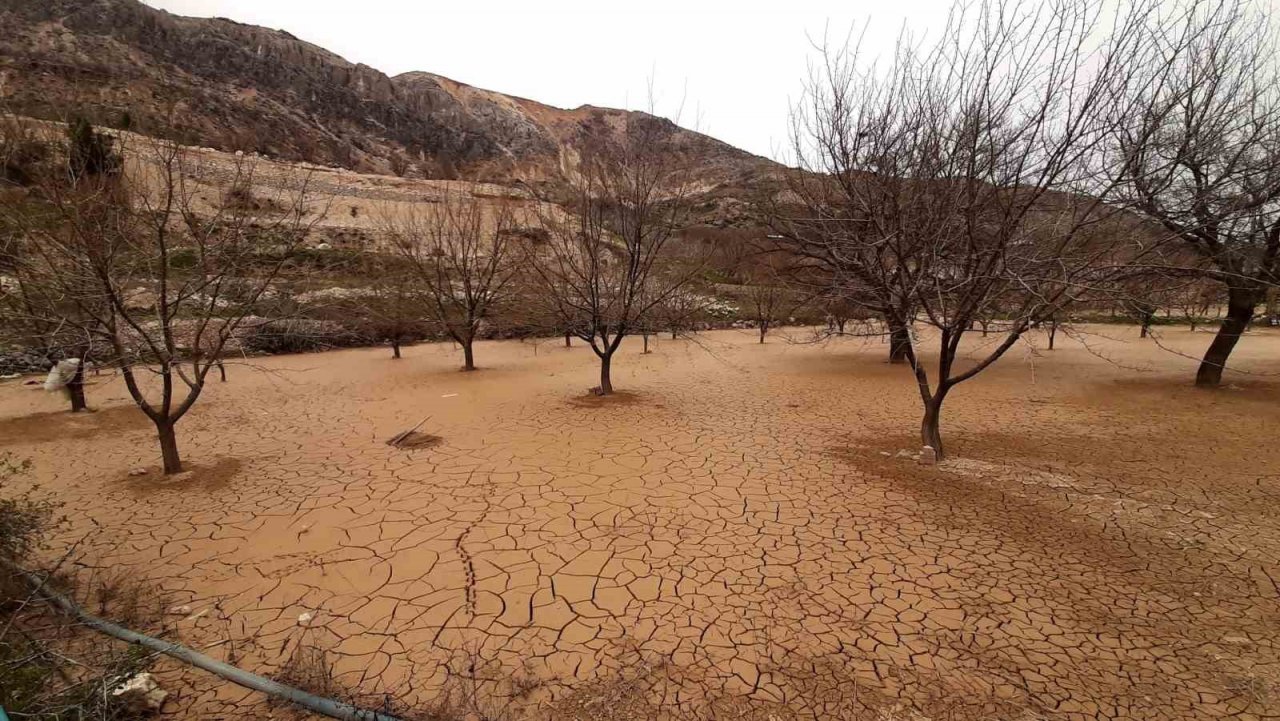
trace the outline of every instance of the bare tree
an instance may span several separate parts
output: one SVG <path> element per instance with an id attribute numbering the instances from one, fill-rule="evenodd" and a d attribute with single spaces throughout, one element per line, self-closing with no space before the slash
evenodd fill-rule
<path id="1" fill-rule="evenodd" d="M 599 395 L 612 394 L 611 368 L 613 355 L 629 334 L 647 332 L 657 326 L 657 310 L 697 275 L 702 264 L 695 251 L 679 254 L 672 241 L 687 220 L 690 188 L 687 157 L 673 140 L 676 128 L 672 122 L 649 115 L 631 116 L 617 138 L 603 141 L 586 153 L 575 175 L 565 180 L 568 196 L 561 212 L 547 203 L 540 217 L 550 240 L 530 249 L 529 259 L 537 287 L 557 328 L 567 330 L 589 344 L 601 362 Z"/>
<path id="2" fill-rule="evenodd" d="M 1147 294 L 1139 296 L 1131 296 L 1125 300 L 1125 307 L 1129 314 L 1138 322 L 1140 329 L 1140 338 L 1148 338 L 1151 326 L 1160 307 L 1153 297 Z"/>
<path id="3" fill-rule="evenodd" d="M 1182 312 L 1183 318 L 1187 323 L 1191 332 L 1195 332 L 1198 325 L 1210 317 L 1211 313 L 1215 315 L 1220 314 L 1220 308 L 1226 301 L 1226 292 L 1222 285 L 1210 279 L 1198 277 L 1186 281 L 1173 292 L 1173 303 Z"/>
<path id="4" fill-rule="evenodd" d="M 816 301 L 825 316 L 827 324 L 827 332 L 836 335 L 845 335 L 849 330 L 849 323 L 862 321 L 867 319 L 867 313 L 865 309 L 855 304 L 849 300 L 849 295 L 839 288 L 825 288 L 818 295 Z"/>
<path id="5" fill-rule="evenodd" d="M 1114 200 L 1160 224 L 1200 258 L 1204 272 L 1227 288 L 1227 315 L 1197 370 L 1196 385 L 1218 386 L 1232 351 L 1271 287 L 1280 281 L 1280 76 L 1277 72 L 1275 28 L 1261 5 L 1250 0 L 1196 0 L 1175 7 L 1172 20 L 1148 23 L 1150 37 L 1145 56 L 1135 59 L 1132 73 L 1120 77 L 1117 87 L 1133 107 L 1116 128 L 1112 172 L 1120 184 Z"/>
<path id="6" fill-rule="evenodd" d="M 67 125 L 66 143 L 35 122 L 11 115 L 0 119 L 0 193 L 7 211 L 0 214 L 0 272 L 6 276 L 0 287 L 0 332 L 9 342 L 23 348 L 36 350 L 59 371 L 64 371 L 69 361 L 73 370 L 70 378 L 62 378 L 72 412 L 89 411 L 84 392 L 84 371 L 94 352 L 93 335 L 85 330 L 92 320 L 80 314 L 73 323 L 65 318 L 78 315 L 76 304 L 56 288 L 44 287 L 31 276 L 21 256 L 30 249 L 25 240 L 27 229 L 57 220 L 49 211 L 45 197 L 53 186 L 65 192 L 77 187 L 108 182 L 118 174 L 121 160 L 113 146 L 114 138 L 96 132 L 80 118 Z"/>
<path id="7" fill-rule="evenodd" d="M 288 203 L 271 203 L 267 212 L 249 212 L 239 204 L 202 205 L 194 179 L 207 176 L 198 159 L 173 142 L 149 141 L 127 158 L 120 176 L 70 187 L 48 186 L 44 197 L 45 217 L 37 224 L 22 216 L 14 220 L 23 226 L 23 272 L 34 286 L 65 300 L 49 310 L 60 314 L 58 319 L 100 340 L 110 350 L 106 361 L 118 368 L 134 401 L 156 426 L 165 474 L 183 470 L 174 428 L 200 397 L 210 370 L 220 365 L 227 347 L 266 290 L 270 288 L 304 233 L 306 180 L 296 184 L 302 190 L 287 193 Z M 253 175 L 253 167 L 237 165 L 230 188 Z"/>
<path id="8" fill-rule="evenodd" d="M 924 405 L 920 440 L 944 458 L 940 422 L 943 403 L 952 389 L 996 363 L 1032 325 L 1103 291 L 1143 250 L 1126 246 L 1123 223 L 1097 196 L 1094 170 L 1109 121 L 1118 110 L 1106 82 L 1133 56 L 1141 12 L 1115 16 L 1112 33 L 1098 50 L 1089 49 L 1102 25 L 1101 3 L 1061 3 L 1042 7 L 1029 2 L 956 7 L 941 40 L 923 53 L 904 42 L 886 70 L 859 63 L 856 49 L 829 52 L 794 120 L 793 145 L 799 169 L 790 174 L 787 193 L 774 203 L 772 223 L 782 246 L 853 294 L 850 300 L 885 318 L 890 332 L 904 334 L 915 323 L 932 329 L 920 339 L 936 343 L 932 373 L 922 344 L 908 343 L 904 351 Z M 960 343 L 975 322 L 1000 316 L 1001 338 L 964 352 Z"/>
<path id="9" fill-rule="evenodd" d="M 772 327 L 784 319 L 791 301 L 791 294 L 785 284 L 784 274 L 775 266 L 774 258 L 770 256 L 756 257 L 743 274 L 746 282 L 741 293 L 743 306 L 747 315 L 756 325 L 758 331 L 760 344 L 765 343 L 766 337 Z"/>
<path id="10" fill-rule="evenodd" d="M 399 256 L 371 253 L 361 261 L 361 274 L 370 281 L 370 285 L 340 303 L 344 310 L 361 319 L 364 333 L 381 342 L 385 342 L 391 347 L 393 359 L 400 359 L 403 344 L 426 338 L 431 329 L 426 317 L 428 306 L 420 288 L 416 271 Z"/>
<path id="11" fill-rule="evenodd" d="M 462 189 L 446 186 L 440 198 L 434 202 L 419 204 L 405 211 L 388 207 L 382 213 L 382 224 L 398 253 L 407 261 L 419 284 L 427 316 L 464 349 L 464 371 L 476 370 L 473 344 L 486 318 L 504 298 L 517 269 L 513 248 L 516 213 L 509 202 L 500 200 L 489 206 Z"/>
<path id="12" fill-rule="evenodd" d="M 691 282 L 672 292 L 659 305 L 656 310 L 659 327 L 671 334 L 671 339 L 675 340 L 682 335 L 695 330 L 705 312 L 708 303 L 711 297 L 709 293 L 699 288 L 695 283 Z"/>

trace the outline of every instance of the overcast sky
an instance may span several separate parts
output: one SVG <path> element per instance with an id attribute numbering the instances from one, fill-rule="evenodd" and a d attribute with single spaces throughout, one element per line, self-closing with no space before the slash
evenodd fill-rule
<path id="1" fill-rule="evenodd" d="M 888 54 L 905 20 L 916 33 L 941 26 L 950 3 L 945 0 L 778 0 L 771 2 L 712 0 L 650 0 L 622 5 L 599 0 L 448 2 L 407 0 L 143 0 L 149 4 L 181 15 L 216 16 L 284 30 L 356 62 L 364 63 L 391 75 L 412 70 L 430 71 L 475 86 L 570 108 L 585 104 L 646 110 L 648 77 L 654 76 L 660 114 L 673 116 L 684 97 L 682 122 L 744 149 L 771 157 L 785 144 L 788 108 L 800 93 L 807 62 L 813 55 L 810 39 L 819 40 L 825 31 L 842 41 L 852 26 L 871 25 L 863 47 Z"/>

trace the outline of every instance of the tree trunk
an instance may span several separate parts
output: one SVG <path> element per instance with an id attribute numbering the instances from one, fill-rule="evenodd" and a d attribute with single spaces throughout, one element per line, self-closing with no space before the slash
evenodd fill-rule
<path id="1" fill-rule="evenodd" d="M 393 339 L 391 342 L 393 353 L 393 359 L 401 359 L 401 345 L 398 339 Z"/>
<path id="2" fill-rule="evenodd" d="M 890 335 L 890 363 L 905 363 L 907 359 L 907 352 L 910 346 L 910 337 L 908 329 L 904 326 L 895 327 L 891 326 Z"/>
<path id="3" fill-rule="evenodd" d="M 567 348 L 571 347 L 571 333 L 566 331 L 564 337 L 565 343 L 565 347 Z"/>
<path id="4" fill-rule="evenodd" d="M 182 472 L 182 465 L 175 434 L 174 424 L 170 421 L 157 421 L 156 423 L 162 455 L 164 474 L 168 475 Z"/>
<path id="5" fill-rule="evenodd" d="M 73 377 L 68 383 L 66 387 L 69 395 L 72 412 L 79 412 L 88 410 L 84 392 L 84 368 L 85 362 L 83 356 Z"/>
<path id="6" fill-rule="evenodd" d="M 764 345 L 766 335 L 768 331 L 768 326 L 766 323 L 762 322 L 759 327 L 759 343 Z"/>
<path id="7" fill-rule="evenodd" d="M 600 384 L 600 395 L 610 395 L 613 391 L 611 380 L 611 360 L 612 352 L 601 357 Z"/>
<path id="8" fill-rule="evenodd" d="M 1058 325 L 1056 320 L 1050 321 L 1050 326 L 1048 338 L 1048 349 L 1053 351 L 1054 347 Z"/>
<path id="9" fill-rule="evenodd" d="M 464 371 L 474 371 L 476 368 L 474 361 L 473 345 L 474 339 L 467 339 L 462 343 L 464 355 Z"/>
<path id="10" fill-rule="evenodd" d="M 1147 338 L 1149 335 L 1149 331 L 1151 323 L 1151 315 L 1147 314 L 1144 314 L 1141 319 L 1140 338 Z"/>
<path id="11" fill-rule="evenodd" d="M 646 354 L 650 353 L 649 342 L 649 334 L 647 333 L 642 334 L 643 340 L 643 353 Z"/>
<path id="12" fill-rule="evenodd" d="M 217 360 L 217 365 L 220 375 L 220 382 L 226 382 L 227 378 L 225 366 L 224 362 L 221 360 Z"/>
<path id="13" fill-rule="evenodd" d="M 1200 387 L 1215 387 L 1220 385 L 1223 371 L 1232 351 L 1253 317 L 1258 300 L 1258 293 L 1252 289 L 1242 288 L 1229 288 L 1227 315 L 1220 327 L 1218 332 L 1204 356 L 1197 372 L 1195 384 Z"/>
<path id="14" fill-rule="evenodd" d="M 940 419 L 942 403 L 944 398 L 944 392 L 940 391 L 925 405 L 925 412 L 922 420 L 921 431 L 921 437 L 922 445 L 933 447 L 936 458 L 939 462 L 944 459 L 944 453 L 940 428 Z"/>
<path id="15" fill-rule="evenodd" d="M 673 341 L 678 339 L 678 329 L 674 328 L 671 331 L 671 338 Z"/>

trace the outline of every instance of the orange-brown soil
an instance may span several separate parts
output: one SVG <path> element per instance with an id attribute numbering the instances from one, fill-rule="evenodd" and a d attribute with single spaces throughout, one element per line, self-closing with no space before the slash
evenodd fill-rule
<path id="1" fill-rule="evenodd" d="M 632 394 L 621 402 L 583 398 L 598 368 L 589 349 L 511 342 L 479 344 L 480 373 L 460 373 L 449 345 L 412 346 L 398 362 L 379 349 L 272 358 L 229 369 L 230 383 L 213 383 L 178 432 L 192 474 L 185 482 L 129 473 L 158 463 L 155 439 L 114 378 L 89 388 L 93 418 L 58 415 L 63 399 L 11 382 L 0 387 L 0 434 L 5 448 L 34 461 L 34 480 L 66 501 L 84 562 L 121 567 L 161 587 L 192 613 L 173 622 L 181 639 L 261 673 L 276 673 L 300 640 L 327 648 L 346 687 L 424 703 L 457 676 L 478 676 L 479 693 L 513 694 L 536 715 L 570 718 L 648 718 L 636 709 L 664 706 L 670 717 L 847 718 L 1258 719 L 1280 714 L 1280 334 L 1259 329 L 1241 341 L 1227 388 L 1206 392 L 1189 386 L 1195 357 L 1211 334 L 1164 329 L 1159 346 L 1129 327 L 1092 327 L 1085 343 L 1062 337 L 1055 352 L 1020 347 L 948 398 L 943 423 L 950 459 L 935 467 L 917 465 L 919 400 L 905 368 L 888 365 L 879 342 L 789 343 L 731 331 L 656 343 L 651 355 L 628 342 L 614 362 L 615 386 Z M 182 684 L 168 708 L 179 716 L 266 717 L 262 698 L 206 679 Z M 429 414 L 419 432 L 442 439 L 417 450 L 385 444 Z"/>

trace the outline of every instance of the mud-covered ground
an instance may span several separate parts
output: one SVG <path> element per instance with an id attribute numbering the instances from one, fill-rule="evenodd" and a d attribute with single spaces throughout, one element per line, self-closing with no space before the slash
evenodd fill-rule
<path id="1" fill-rule="evenodd" d="M 1164 328 L 1158 340 L 1140 340 L 1135 328 L 1099 326 L 1049 352 L 1038 337 L 950 395 L 943 423 L 951 459 L 936 468 L 916 464 L 919 399 L 905 368 L 888 365 L 880 341 L 786 342 L 780 334 L 760 346 L 749 330 L 657 342 L 648 356 L 629 341 L 614 363 L 618 399 L 587 398 L 597 370 L 591 351 L 557 342 L 486 342 L 476 349 L 481 372 L 459 373 L 460 355 L 447 344 L 414 346 L 398 362 L 379 349 L 269 358 L 229 367 L 230 382 L 213 384 L 178 429 L 190 473 L 173 480 L 129 471 L 158 464 L 154 434 L 117 379 L 104 375 L 88 391 L 95 415 L 66 415 L 60 398 L 11 381 L 0 385 L 0 435 L 4 448 L 34 461 L 34 479 L 64 500 L 83 563 L 120 570 L 163 591 L 183 610 L 172 619 L 179 638 L 260 673 L 276 673 L 298 644 L 324 648 L 345 688 L 419 703 L 462 688 L 487 709 L 571 718 L 699 717 L 1006 719 L 1250 719 L 1280 716 L 1280 333 L 1257 329 L 1241 342 L 1227 389 L 1192 389 L 1195 360 L 1212 335 Z M 189 674 L 176 680 L 166 712 L 177 717 L 266 717 L 261 697 Z M 411 450 L 390 447 L 385 440 L 426 418 L 419 433 L 439 437 Z"/>

